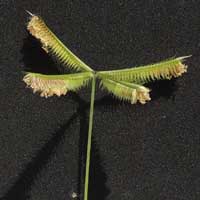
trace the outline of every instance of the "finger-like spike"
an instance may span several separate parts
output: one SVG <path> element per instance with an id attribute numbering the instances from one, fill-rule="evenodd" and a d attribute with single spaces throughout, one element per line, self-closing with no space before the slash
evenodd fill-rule
<path id="1" fill-rule="evenodd" d="M 31 18 L 29 22 L 27 27 L 28 31 L 42 43 L 42 48 L 48 53 L 52 54 L 62 63 L 66 66 L 72 69 L 74 69 L 78 71 L 89 71 L 89 72 L 93 71 L 91 68 L 82 61 L 67 48 L 55 35 L 47 26 L 43 20 L 39 17 L 35 15 L 28 11 L 27 11 L 31 16 Z"/>
<path id="2" fill-rule="evenodd" d="M 138 83 L 143 84 L 148 82 L 151 81 L 162 79 L 170 79 L 173 77 L 178 77 L 182 75 L 183 73 L 187 72 L 187 66 L 182 62 L 187 58 L 192 56 L 183 56 L 185 57 L 181 57 L 173 59 L 150 65 L 138 67 L 131 68 L 129 69 L 116 70 L 110 71 L 103 71 L 98 73 L 98 76 L 102 78 L 106 78 L 115 80 L 120 81 L 124 81 Z"/>
<path id="3" fill-rule="evenodd" d="M 122 100 L 127 100 L 131 102 L 131 104 L 136 104 L 134 103 L 140 102 L 141 104 L 145 104 L 147 100 L 148 101 L 152 99 L 150 97 L 149 95 L 150 89 L 145 87 L 141 85 L 125 82 L 111 80 L 109 79 L 102 79 L 101 83 L 102 87 L 106 89 L 107 91 L 111 93 L 117 97 Z"/>
<path id="4" fill-rule="evenodd" d="M 91 77 L 91 73 L 87 72 L 83 73 L 79 73 L 70 75 L 45 75 L 34 73 L 28 73 L 23 79 L 23 80 L 27 85 L 29 87 L 33 89 L 33 93 L 39 92 L 41 97 L 50 97 L 54 95 L 58 96 L 65 95 L 66 95 L 69 90 L 75 91 L 79 89 L 83 86 L 85 86 L 90 79 Z"/>

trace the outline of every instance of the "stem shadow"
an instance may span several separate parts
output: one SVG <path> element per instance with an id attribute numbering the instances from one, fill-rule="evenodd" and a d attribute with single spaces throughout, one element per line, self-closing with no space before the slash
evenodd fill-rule
<path id="1" fill-rule="evenodd" d="M 80 119 L 80 131 L 79 148 L 79 152 L 78 167 L 79 165 L 78 174 L 78 182 L 77 186 L 80 199 L 82 199 L 82 194 L 84 182 L 85 167 L 87 140 L 88 116 L 86 111 L 89 107 L 89 103 L 87 103 L 83 100 L 75 93 L 71 93 L 70 99 L 71 98 L 76 102 L 77 102 L 79 106 L 77 110 L 70 118 L 65 124 L 58 129 L 50 140 L 39 150 L 34 158 L 28 163 L 26 167 L 19 175 L 18 180 L 14 184 L 6 193 L 2 199 L 7 200 L 11 200 L 15 199 L 26 200 L 30 198 L 29 193 L 32 186 L 40 173 L 46 166 L 51 158 L 58 147 L 64 140 L 67 135 L 65 133 L 68 128 L 72 125 L 74 121 L 78 118 Z M 95 194 L 98 198 L 95 199 L 104 200 L 109 193 L 107 188 L 105 187 L 105 183 L 107 179 L 102 167 L 101 162 L 100 156 L 97 149 L 95 144 L 93 142 L 92 146 L 91 163 L 91 170 L 90 179 L 91 177 L 90 184 L 90 192 L 92 196 L 90 199 L 92 199 Z M 96 187 L 98 183 L 102 187 Z"/>
<path id="2" fill-rule="evenodd" d="M 90 178 L 88 195 L 89 199 L 102 200 L 107 199 L 105 198 L 109 195 L 110 191 L 106 186 L 105 184 L 107 181 L 107 176 L 104 171 L 103 167 L 101 163 L 102 163 L 101 157 L 95 141 L 93 137 L 92 146 L 91 156 L 90 173 Z"/>
<path id="3" fill-rule="evenodd" d="M 47 164 L 50 158 L 53 154 L 58 146 L 64 139 L 66 137 L 65 132 L 71 125 L 73 122 L 77 117 L 79 113 L 74 113 L 67 122 L 67 123 L 62 126 L 59 130 L 57 130 L 53 137 L 39 150 L 34 158 L 29 162 L 24 170 L 19 174 L 19 178 L 18 179 L 14 184 L 6 193 L 3 198 L 5 200 L 10 200 L 17 199 L 24 200 L 29 199 L 29 191 L 31 188 L 34 182 L 37 178 L 40 173 L 40 172 Z"/>
<path id="4" fill-rule="evenodd" d="M 110 190 L 106 187 L 105 183 L 107 182 L 107 177 L 104 171 L 102 164 L 102 160 L 98 149 L 93 136 L 92 139 L 91 153 L 90 170 L 89 186 L 88 197 L 90 199 L 102 200 L 106 199 L 106 198 L 110 192 Z M 82 200 L 84 195 L 83 192 L 84 192 L 84 188 L 85 168 L 87 147 L 87 143 L 88 135 L 87 136 L 88 130 L 88 118 L 86 113 L 86 109 L 89 109 L 90 105 L 91 104 L 86 104 L 85 107 L 86 108 L 80 107 L 82 115 L 80 115 L 80 129 L 79 150 L 79 159 L 78 164 L 79 168 L 78 175 L 78 188 L 79 200 Z M 87 123 L 86 121 L 87 118 Z"/>

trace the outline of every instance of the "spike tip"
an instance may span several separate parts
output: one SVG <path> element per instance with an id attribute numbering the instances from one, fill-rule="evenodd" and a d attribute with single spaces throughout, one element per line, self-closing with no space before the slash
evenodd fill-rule
<path id="1" fill-rule="evenodd" d="M 25 10 L 29 15 L 33 17 L 34 15 L 34 14 L 27 10 Z"/>

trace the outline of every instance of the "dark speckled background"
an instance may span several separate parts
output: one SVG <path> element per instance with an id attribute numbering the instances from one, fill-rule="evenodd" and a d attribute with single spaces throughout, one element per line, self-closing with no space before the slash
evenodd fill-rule
<path id="1" fill-rule="evenodd" d="M 159 61 L 173 56 L 194 55 L 186 62 L 189 66 L 188 73 L 176 80 L 159 82 L 151 84 L 153 100 L 144 106 L 127 104 L 114 99 L 104 92 L 98 91 L 96 96 L 90 186 L 90 200 L 200 200 L 200 119 L 199 115 L 200 107 L 200 80 L 200 2 L 196 0 L 179 0 L 174 1 L 154 0 L 111 1 L 89 0 L 85 1 L 69 0 L 56 1 L 50 0 L 29 1 L 15 0 L 0 0 L 0 149 L 0 200 L 70 200 L 73 192 L 78 194 L 78 199 L 82 199 L 84 168 L 84 154 L 87 136 L 87 130 L 90 89 L 85 89 L 76 94 L 75 93 L 59 98 L 54 97 L 47 100 L 33 94 L 31 90 L 26 89 L 22 80 L 24 70 L 49 73 L 57 73 L 55 62 L 41 50 L 38 42 L 29 35 L 25 28 L 28 18 L 25 9 L 42 16 L 48 25 L 69 48 L 96 70 L 125 68 Z"/>

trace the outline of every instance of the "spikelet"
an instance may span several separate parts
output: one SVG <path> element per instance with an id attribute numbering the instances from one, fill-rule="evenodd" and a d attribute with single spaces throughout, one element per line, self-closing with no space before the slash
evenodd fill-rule
<path id="1" fill-rule="evenodd" d="M 56 58 L 62 63 L 72 69 L 74 69 L 78 71 L 93 71 L 91 68 L 82 61 L 67 48 L 51 31 L 46 25 L 43 20 L 39 17 L 35 15 L 31 15 L 30 21 L 29 22 L 27 26 L 28 31 L 42 43 L 42 48 L 48 53 L 54 54 Z"/>
<path id="2" fill-rule="evenodd" d="M 48 52 L 48 45 L 52 44 L 51 43 L 51 39 L 52 41 L 51 35 L 47 32 L 49 31 L 45 30 L 45 25 L 40 19 L 38 16 L 35 16 L 33 15 L 29 23 L 28 24 L 27 28 L 30 33 L 35 37 L 40 40 L 43 46 L 42 46 L 45 51 Z"/>
<path id="3" fill-rule="evenodd" d="M 54 95 L 59 96 L 59 97 L 62 95 L 66 95 L 66 94 L 68 90 L 67 86 L 64 80 L 55 80 L 41 79 L 40 77 L 32 76 L 31 74 L 27 74 L 23 79 L 24 82 L 31 88 L 32 88 L 34 93 L 39 92 L 41 97 L 50 97 Z"/>
<path id="4" fill-rule="evenodd" d="M 170 79 L 173 77 L 178 77 L 182 75 L 183 73 L 187 72 L 187 66 L 183 63 L 184 59 L 188 57 L 189 56 L 185 57 L 182 57 L 165 61 L 155 64 L 144 66 L 127 69 L 108 71 L 103 71 L 98 73 L 98 77 L 108 78 L 113 80 L 122 81 L 132 82 L 137 83 L 141 83 L 143 84 L 151 81 L 163 79 Z"/>
<path id="5" fill-rule="evenodd" d="M 126 100 L 130 102 L 132 103 L 130 104 L 135 104 L 138 102 L 142 103 L 140 104 L 144 104 L 148 101 L 151 100 L 150 95 L 149 96 L 150 89 L 143 86 L 142 85 L 134 84 L 126 82 L 115 81 L 107 79 L 102 79 L 101 82 L 101 86 L 106 89 L 109 93 L 111 93 L 118 98 L 122 100 Z"/>
<path id="6" fill-rule="evenodd" d="M 131 103 L 133 104 L 137 103 L 138 100 L 141 104 L 145 104 L 147 102 L 145 101 L 150 101 L 151 99 L 149 94 L 150 90 L 150 89 L 143 86 L 138 86 L 138 88 L 133 90 L 135 91 L 132 93 L 132 99 Z"/>
<path id="7" fill-rule="evenodd" d="M 28 87 L 32 88 L 34 93 L 39 92 L 41 97 L 50 97 L 54 95 L 59 96 L 59 97 L 62 95 L 66 95 L 69 90 L 74 91 L 78 90 L 79 89 L 87 84 L 91 77 L 91 74 L 86 72 L 87 73 L 79 73 L 71 75 L 45 75 L 34 73 L 28 73 L 28 74 L 24 76 L 23 80 L 27 85 Z"/>

